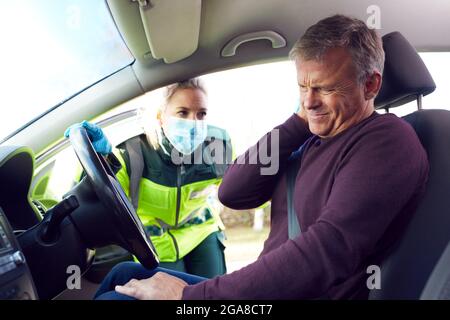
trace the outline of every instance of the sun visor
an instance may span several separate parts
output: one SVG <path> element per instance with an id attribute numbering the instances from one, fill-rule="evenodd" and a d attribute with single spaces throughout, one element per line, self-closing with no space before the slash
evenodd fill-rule
<path id="1" fill-rule="evenodd" d="M 146 36 L 152 55 L 155 59 L 163 59 L 165 63 L 174 63 L 190 56 L 197 50 L 198 46 L 200 29 L 201 13 L 202 0 L 138 0 L 142 20 Z"/>

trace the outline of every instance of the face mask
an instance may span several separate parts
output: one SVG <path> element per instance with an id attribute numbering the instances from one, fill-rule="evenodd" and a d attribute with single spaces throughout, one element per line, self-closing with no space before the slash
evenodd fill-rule
<path id="1" fill-rule="evenodd" d="M 207 126 L 206 121 L 202 120 L 191 120 L 183 119 L 175 117 L 169 117 L 164 127 L 164 133 L 174 148 L 184 155 L 188 155 L 192 153 L 201 143 L 203 143 L 207 135 Z"/>

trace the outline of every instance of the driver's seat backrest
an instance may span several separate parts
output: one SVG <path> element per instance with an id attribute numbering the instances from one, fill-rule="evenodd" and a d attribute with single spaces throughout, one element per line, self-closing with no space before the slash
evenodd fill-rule
<path id="1" fill-rule="evenodd" d="M 450 240 L 450 111 L 442 110 L 419 110 L 403 118 L 412 125 L 427 153 L 430 165 L 430 172 L 426 191 L 416 211 L 401 238 L 394 246 L 389 256 L 381 264 L 381 289 L 371 291 L 369 299 L 419 299 L 427 281 Z M 391 108 L 412 100 L 420 94 L 428 94 L 434 90 L 435 85 L 427 69 L 413 47 L 398 32 L 383 37 L 383 44 L 386 54 L 385 74 L 383 76 L 383 84 L 376 108 Z"/>

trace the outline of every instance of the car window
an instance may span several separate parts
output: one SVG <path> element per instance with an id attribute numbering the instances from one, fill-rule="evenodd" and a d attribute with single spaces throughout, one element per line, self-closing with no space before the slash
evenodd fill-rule
<path id="1" fill-rule="evenodd" d="M 234 69 L 203 76 L 208 90 L 209 108 L 208 118 L 211 123 L 226 128 L 234 142 L 236 154 L 242 153 L 250 146 L 257 142 L 259 138 L 269 130 L 285 121 L 290 115 L 296 111 L 299 103 L 299 97 L 295 66 L 292 61 L 284 61 Z"/>
<path id="2" fill-rule="evenodd" d="M 0 57 L 2 68 L 0 79 L 1 88 L 0 99 L 0 141 L 18 128 L 92 84 L 129 64 L 134 60 L 117 31 L 104 0 L 23 0 L 19 1 L 0 1 L 0 39 L 2 46 Z"/>
<path id="3" fill-rule="evenodd" d="M 235 154 L 240 154 L 257 141 L 264 133 L 282 122 L 296 110 L 298 105 L 298 93 L 295 69 L 291 62 L 280 62 L 225 71 L 203 76 L 208 92 L 209 109 L 208 114 L 209 123 L 226 129 L 230 134 Z M 255 210 L 246 210 L 238 212 L 225 207 L 221 208 L 221 215 L 227 228 L 227 268 L 229 273 L 255 260 L 262 249 L 263 241 L 267 238 L 270 206 L 266 206 Z M 44 154 L 37 159 L 37 164 L 31 190 L 31 198 L 40 202 L 43 207 L 48 208 L 61 200 L 64 194 L 76 184 L 81 172 L 72 148 L 66 144 L 55 154 L 49 157 Z M 102 124 L 106 135 L 114 146 L 127 139 L 143 132 L 144 122 L 153 116 L 163 100 L 163 89 L 158 89 L 131 100 L 90 121 Z"/>
<path id="4" fill-rule="evenodd" d="M 296 83 L 295 68 L 291 62 L 279 62 L 230 70 L 211 74 L 202 77 L 208 90 L 208 119 L 209 123 L 226 129 L 232 138 L 234 151 L 237 155 L 243 152 L 260 138 L 264 133 L 282 122 L 294 112 L 298 105 L 298 92 Z M 45 154 L 38 157 L 36 170 L 31 193 L 31 198 L 51 204 L 62 199 L 62 196 L 74 186 L 80 173 L 80 169 L 75 155 L 71 147 L 67 143 L 63 143 L 58 151 L 48 158 Z M 90 120 L 101 124 L 112 145 L 116 145 L 142 132 L 146 119 L 154 116 L 163 99 L 163 89 L 157 89 L 131 100 L 96 118 Z"/>

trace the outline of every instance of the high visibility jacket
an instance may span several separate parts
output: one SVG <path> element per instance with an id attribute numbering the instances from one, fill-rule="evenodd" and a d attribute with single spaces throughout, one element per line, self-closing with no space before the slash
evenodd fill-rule
<path id="1" fill-rule="evenodd" d="M 190 156 L 183 159 L 183 163 L 176 162 L 161 148 L 156 149 L 148 143 L 146 135 L 139 135 L 144 165 L 139 184 L 139 191 L 137 213 L 143 223 L 158 254 L 160 261 L 165 262 L 173 262 L 182 258 L 191 251 L 213 232 L 225 229 L 212 200 L 215 196 L 223 175 L 232 158 L 232 154 L 230 138 L 225 130 L 212 126 L 208 126 L 208 135 L 202 145 Z M 123 167 L 115 174 L 127 195 L 130 196 L 130 180 L 131 174 L 129 154 L 125 142 L 118 146 L 114 152 Z"/>

